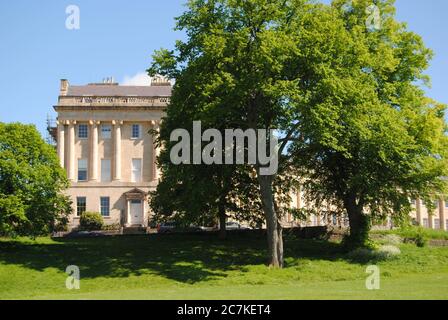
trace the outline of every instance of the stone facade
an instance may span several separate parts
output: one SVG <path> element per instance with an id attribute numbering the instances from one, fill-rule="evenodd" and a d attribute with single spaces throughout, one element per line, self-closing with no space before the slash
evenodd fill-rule
<path id="1" fill-rule="evenodd" d="M 57 150 L 61 165 L 66 171 L 71 184 L 67 192 L 73 202 L 73 214 L 70 219 L 70 227 L 76 227 L 79 223 L 79 213 L 85 211 L 102 212 L 106 224 L 119 224 L 123 226 L 147 226 L 151 215 L 147 200 L 148 192 L 155 189 L 160 175 L 154 161 L 159 152 L 150 131 L 158 129 L 171 95 L 171 86 L 169 82 L 159 79 L 152 85 L 138 87 L 120 86 L 115 83 L 104 83 L 81 86 L 71 86 L 67 80 L 61 80 L 60 94 L 58 103 L 54 108 L 58 114 L 57 129 Z"/>

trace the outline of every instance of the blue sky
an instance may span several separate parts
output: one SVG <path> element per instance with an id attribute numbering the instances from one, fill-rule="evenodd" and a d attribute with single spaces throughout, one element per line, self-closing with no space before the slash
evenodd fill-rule
<path id="1" fill-rule="evenodd" d="M 183 10 L 184 1 L 168 0 L 159 1 L 151 0 L 110 1 L 104 0 L 42 0 L 38 1 L 22 0 L 0 1 L 0 122 L 13 122 L 34 123 L 43 133 L 47 114 L 54 116 L 52 107 L 57 101 L 59 86 L 59 79 L 66 78 L 73 84 L 82 84 L 101 81 L 105 77 L 112 76 L 119 82 L 139 80 L 138 74 L 143 72 L 149 65 L 151 52 L 161 47 L 171 48 L 176 39 L 182 38 L 182 34 L 174 31 L 174 17 L 179 15 Z M 448 0 L 396 0 L 398 20 L 407 22 L 410 29 L 422 35 L 427 46 L 433 49 L 436 55 L 427 73 L 432 77 L 432 88 L 428 90 L 428 95 L 444 103 L 448 103 L 448 94 L 444 79 L 448 73 L 448 43 L 447 38 L 448 20 L 444 17 L 448 11 Z M 67 6 L 73 4 L 80 8 L 80 30 L 68 30 L 65 26 L 67 15 L 65 11 Z"/>

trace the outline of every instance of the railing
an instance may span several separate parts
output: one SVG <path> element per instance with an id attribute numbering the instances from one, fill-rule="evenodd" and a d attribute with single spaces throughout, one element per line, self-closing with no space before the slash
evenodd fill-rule
<path id="1" fill-rule="evenodd" d="M 120 97 L 94 96 L 96 97 L 88 96 L 83 96 L 75 97 L 71 96 L 67 97 L 61 96 L 59 99 L 59 106 L 77 106 L 108 105 L 118 106 L 127 105 L 146 106 L 165 105 L 170 102 L 170 97 L 142 97 L 124 96 Z"/>

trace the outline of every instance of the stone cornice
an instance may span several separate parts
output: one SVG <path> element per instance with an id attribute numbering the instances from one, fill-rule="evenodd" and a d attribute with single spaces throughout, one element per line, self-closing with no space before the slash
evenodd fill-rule
<path id="1" fill-rule="evenodd" d="M 165 111 L 167 107 L 166 105 L 152 106 L 131 105 L 125 106 L 116 106 L 112 105 L 108 106 L 102 105 L 93 106 L 79 105 L 71 105 L 69 106 L 57 105 L 53 107 L 56 112 L 61 111 Z"/>
<path id="2" fill-rule="evenodd" d="M 57 108 L 62 107 L 96 107 L 94 108 L 103 107 L 125 107 L 127 108 L 132 106 L 137 107 L 153 107 L 166 106 L 170 101 L 170 97 L 153 97 L 131 96 L 59 96 Z"/>

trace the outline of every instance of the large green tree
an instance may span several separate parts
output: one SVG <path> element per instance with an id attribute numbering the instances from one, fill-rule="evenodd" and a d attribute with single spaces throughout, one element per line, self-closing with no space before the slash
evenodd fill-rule
<path id="1" fill-rule="evenodd" d="M 444 192 L 446 187 L 448 141 L 444 119 L 445 106 L 427 97 L 421 86 L 430 80 L 423 74 L 432 55 L 431 51 L 425 47 L 420 36 L 407 30 L 406 25 L 396 21 L 393 0 L 376 1 L 374 7 L 369 0 L 348 1 L 337 0 L 310 23 L 314 26 L 298 34 L 297 42 L 299 53 L 293 67 L 299 80 L 297 90 L 305 100 L 299 107 L 298 118 L 298 134 L 300 138 L 293 142 L 289 150 L 305 181 L 304 187 L 312 201 L 326 203 L 333 211 L 349 215 L 350 233 L 346 244 L 361 246 L 367 244 L 369 227 L 374 220 L 392 216 L 398 222 L 406 220 L 411 210 L 410 199 L 422 198 L 431 203 L 430 198 Z"/>
<path id="2" fill-rule="evenodd" d="M 297 32 L 297 21 L 313 7 L 304 1 L 256 0 L 241 1 L 235 0 L 223 0 L 215 1 L 195 0 L 188 3 L 188 10 L 178 18 L 177 28 L 186 31 L 187 40 L 177 42 L 175 51 L 160 50 L 154 56 L 154 62 L 149 70 L 150 74 L 160 73 L 176 80 L 171 103 L 169 108 L 194 112 L 198 120 L 205 121 L 211 128 L 222 121 L 227 128 L 276 130 L 282 137 L 279 153 L 281 160 L 287 159 L 283 152 L 286 146 L 292 140 L 296 125 L 289 105 L 294 102 L 290 99 L 295 93 L 296 83 L 295 74 L 290 72 L 289 65 L 296 54 L 294 36 Z M 266 175 L 261 172 L 266 168 L 258 156 L 253 169 L 256 173 L 268 233 L 269 265 L 280 268 L 283 264 L 283 251 L 282 230 L 280 222 L 281 199 L 290 183 L 275 184 L 279 177 L 276 173 Z M 270 140 L 257 136 L 255 143 L 264 142 L 269 145 Z M 280 189 L 284 190 L 276 195 L 275 191 Z M 287 167 L 280 161 L 280 168 Z M 167 120 L 171 117 L 168 111 Z"/>
<path id="3" fill-rule="evenodd" d="M 64 170 L 60 166 L 55 150 L 43 140 L 34 126 L 15 123 L 11 124 L 0 123 L 0 235 L 14 235 L 33 236 L 44 235 L 54 230 L 57 226 L 65 223 L 67 215 L 71 210 L 69 198 L 61 193 L 68 185 Z"/>
<path id="4" fill-rule="evenodd" d="M 361 246 L 366 243 L 370 217 L 392 214 L 400 218 L 410 212 L 410 197 L 428 198 L 435 193 L 444 191 L 446 170 L 447 139 L 445 135 L 444 107 L 426 97 L 419 85 L 429 80 L 423 74 L 431 54 L 418 35 L 406 30 L 406 26 L 395 21 L 393 1 L 379 0 L 374 8 L 369 0 L 335 1 L 331 6 L 304 0 L 193 0 L 188 2 L 188 9 L 178 20 L 178 28 L 186 32 L 187 40 L 177 42 L 175 51 L 160 50 L 155 55 L 150 74 L 161 73 L 177 80 L 171 105 L 189 107 L 212 124 L 220 119 L 233 128 L 276 129 L 279 137 L 279 166 L 299 169 L 308 198 L 318 204 L 324 203 L 334 212 L 347 213 L 350 221 L 350 243 Z M 278 174 L 262 175 L 263 164 L 258 160 L 255 166 L 267 226 L 270 265 L 277 267 L 283 264 L 282 230 L 279 221 L 281 215 L 276 204 L 275 189 Z"/>

